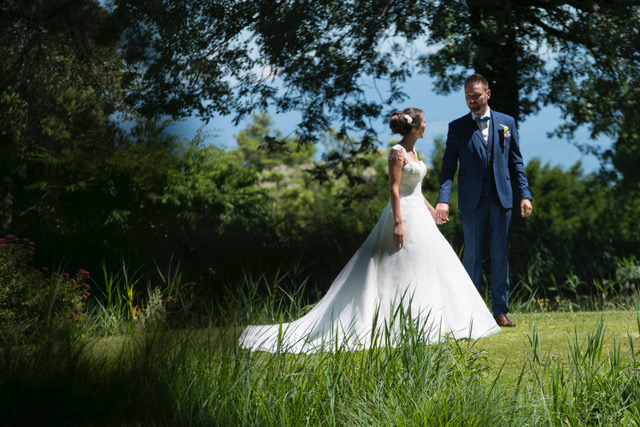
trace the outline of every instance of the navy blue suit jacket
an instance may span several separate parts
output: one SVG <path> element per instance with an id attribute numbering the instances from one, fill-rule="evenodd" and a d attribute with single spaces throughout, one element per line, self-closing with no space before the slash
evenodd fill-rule
<path id="1" fill-rule="evenodd" d="M 449 126 L 441 173 L 438 202 L 449 202 L 453 179 L 459 162 L 460 168 L 458 179 L 458 202 L 460 211 L 473 211 L 477 206 L 482 193 L 483 181 L 488 172 L 489 163 L 486 158 L 491 154 L 494 181 L 500 203 L 506 209 L 513 208 L 513 189 L 517 190 L 518 201 L 531 196 L 518 141 L 515 119 L 510 116 L 491 110 L 490 134 L 488 148 L 486 148 L 482 134 L 470 113 L 451 122 Z M 509 129 L 505 134 L 503 125 Z"/>

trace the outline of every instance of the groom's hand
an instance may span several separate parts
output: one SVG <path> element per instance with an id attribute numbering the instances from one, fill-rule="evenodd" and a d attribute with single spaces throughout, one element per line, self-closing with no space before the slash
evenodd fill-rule
<path id="1" fill-rule="evenodd" d="M 440 224 L 447 222 L 449 218 L 449 207 L 448 203 L 440 202 L 441 203 L 437 203 L 435 210 L 436 218 L 436 222 Z"/>
<path id="2" fill-rule="evenodd" d="M 527 217 L 531 215 L 533 207 L 530 199 L 522 199 L 521 202 L 521 216 L 523 217 Z"/>

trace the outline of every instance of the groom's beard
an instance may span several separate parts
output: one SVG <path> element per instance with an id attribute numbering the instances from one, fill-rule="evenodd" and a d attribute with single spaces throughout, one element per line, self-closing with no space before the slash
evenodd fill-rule
<path id="1" fill-rule="evenodd" d="M 480 117 L 484 116 L 487 111 L 487 104 L 483 105 L 485 106 L 480 106 L 476 104 L 474 107 L 468 106 L 473 113 Z"/>

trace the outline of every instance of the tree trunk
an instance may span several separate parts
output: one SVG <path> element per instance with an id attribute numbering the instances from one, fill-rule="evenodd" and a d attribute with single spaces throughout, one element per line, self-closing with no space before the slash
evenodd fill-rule
<path id="1" fill-rule="evenodd" d="M 517 42 L 511 14 L 510 2 L 494 1 L 468 0 L 471 16 L 471 42 L 476 48 L 472 62 L 475 72 L 481 74 L 488 79 L 491 92 L 491 98 L 489 104 L 492 109 L 511 115 L 519 122 L 519 56 L 520 48 Z"/>

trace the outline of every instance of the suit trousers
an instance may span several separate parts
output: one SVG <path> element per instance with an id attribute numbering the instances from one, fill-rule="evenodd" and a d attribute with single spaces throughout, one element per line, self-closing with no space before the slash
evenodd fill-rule
<path id="1" fill-rule="evenodd" d="M 471 211 L 461 211 L 461 219 L 463 228 L 465 244 L 463 258 L 463 264 L 477 289 L 481 294 L 483 250 L 486 241 L 489 248 L 489 255 L 491 259 L 491 296 L 492 310 L 494 317 L 508 313 L 508 296 L 510 287 L 508 262 L 509 230 L 512 213 L 512 209 L 505 209 L 500 202 L 493 186 L 491 190 L 487 196 L 482 196 L 475 210 Z"/>

